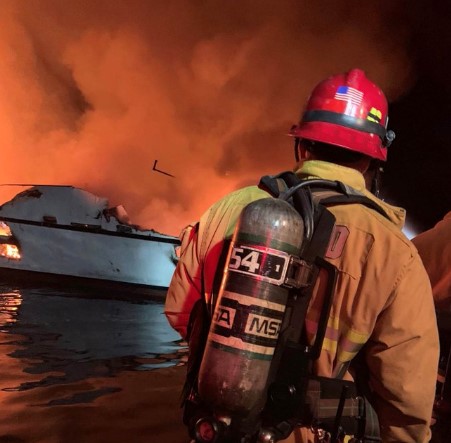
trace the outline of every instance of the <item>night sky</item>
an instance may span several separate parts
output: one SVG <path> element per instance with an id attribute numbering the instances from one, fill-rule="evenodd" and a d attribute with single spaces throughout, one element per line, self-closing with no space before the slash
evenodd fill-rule
<path id="1" fill-rule="evenodd" d="M 410 91 L 391 106 L 389 126 L 396 131 L 396 139 L 389 151 L 389 157 L 384 178 L 384 191 L 388 201 L 392 199 L 407 209 L 410 220 L 417 231 L 430 228 L 451 209 L 451 173 L 451 71 L 449 67 L 449 59 L 451 55 L 451 4 L 445 0 L 433 3 L 434 9 L 420 8 L 415 14 L 415 32 L 410 42 L 410 54 L 414 61 L 417 74 L 416 82 Z"/>

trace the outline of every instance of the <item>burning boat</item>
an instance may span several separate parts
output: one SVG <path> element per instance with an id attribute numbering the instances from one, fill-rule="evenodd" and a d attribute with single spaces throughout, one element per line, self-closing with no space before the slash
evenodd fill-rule
<path id="1" fill-rule="evenodd" d="M 179 238 L 149 230 L 145 230 L 136 225 L 131 224 L 123 206 L 109 207 L 108 200 L 72 186 L 44 185 L 35 185 L 19 193 L 9 201 L 0 206 L 0 274 L 23 280 L 61 281 L 68 277 L 74 282 L 104 287 L 116 284 L 125 289 L 164 290 L 168 288 L 177 260 Z"/>

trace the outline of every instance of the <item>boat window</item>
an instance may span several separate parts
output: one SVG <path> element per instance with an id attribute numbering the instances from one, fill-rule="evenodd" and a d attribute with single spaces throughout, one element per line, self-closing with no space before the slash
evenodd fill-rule
<path id="1" fill-rule="evenodd" d="M 0 256 L 4 257 L 9 259 L 20 260 L 21 257 L 18 246 L 14 237 L 13 236 L 11 231 L 8 225 L 4 222 L 0 220 Z"/>
<path id="2" fill-rule="evenodd" d="M 71 222 L 71 226 L 75 228 L 77 228 L 81 230 L 85 230 L 96 231 L 101 230 L 101 226 L 100 225 L 88 224 L 81 223 Z"/>
<path id="3" fill-rule="evenodd" d="M 43 220 L 45 223 L 49 223 L 56 224 L 57 222 L 57 218 L 54 216 L 45 215 L 43 216 Z"/>
<path id="4" fill-rule="evenodd" d="M 0 244 L 0 256 L 10 259 L 16 260 L 20 260 L 21 256 L 17 245 L 7 244 Z"/>
<path id="5" fill-rule="evenodd" d="M 1 221 L 0 222 L 0 236 L 5 237 L 9 237 L 12 235 L 11 231 L 9 227 L 5 222 Z"/>
<path id="6" fill-rule="evenodd" d="M 116 228 L 117 232 L 126 233 L 130 233 L 132 232 L 132 228 L 130 226 L 122 225 L 117 225 Z"/>

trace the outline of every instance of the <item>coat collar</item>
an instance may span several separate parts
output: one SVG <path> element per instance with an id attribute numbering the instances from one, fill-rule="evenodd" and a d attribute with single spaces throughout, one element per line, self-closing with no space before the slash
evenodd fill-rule
<path id="1" fill-rule="evenodd" d="M 334 180 L 339 181 L 355 189 L 381 206 L 385 211 L 393 223 L 400 229 L 404 228 L 406 212 L 403 208 L 391 205 L 379 199 L 366 189 L 364 176 L 358 171 L 354 169 L 328 162 L 317 160 L 308 160 L 298 164 L 295 172 L 298 175 L 307 178 L 317 177 L 328 180 Z"/>

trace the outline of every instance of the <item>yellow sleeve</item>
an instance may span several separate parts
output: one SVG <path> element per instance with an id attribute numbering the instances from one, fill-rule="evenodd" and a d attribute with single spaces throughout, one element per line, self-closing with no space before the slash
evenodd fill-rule
<path id="1" fill-rule="evenodd" d="M 417 248 L 424 265 L 430 278 L 435 302 L 437 307 L 446 310 L 451 310 L 451 210 L 435 227 L 418 235 L 411 240 Z"/>
<path id="2" fill-rule="evenodd" d="M 224 197 L 210 207 L 200 218 L 198 223 L 187 226 L 181 234 L 181 255 L 172 278 L 166 297 L 165 308 L 165 313 L 170 324 L 185 340 L 187 336 L 187 329 L 191 311 L 196 301 L 203 297 L 208 304 L 211 300 L 215 276 L 218 271 L 217 267 L 224 245 L 225 240 L 231 238 L 239 215 L 243 207 L 252 201 L 262 198 L 268 197 L 268 193 L 255 186 L 251 186 L 236 191 Z"/>
<path id="3" fill-rule="evenodd" d="M 201 296 L 201 266 L 199 260 L 197 249 L 198 237 L 198 223 L 186 226 L 180 235 L 181 243 L 179 261 L 174 272 L 166 297 L 164 311 L 170 325 L 186 340 L 187 329 L 192 308 L 195 303 Z"/>

